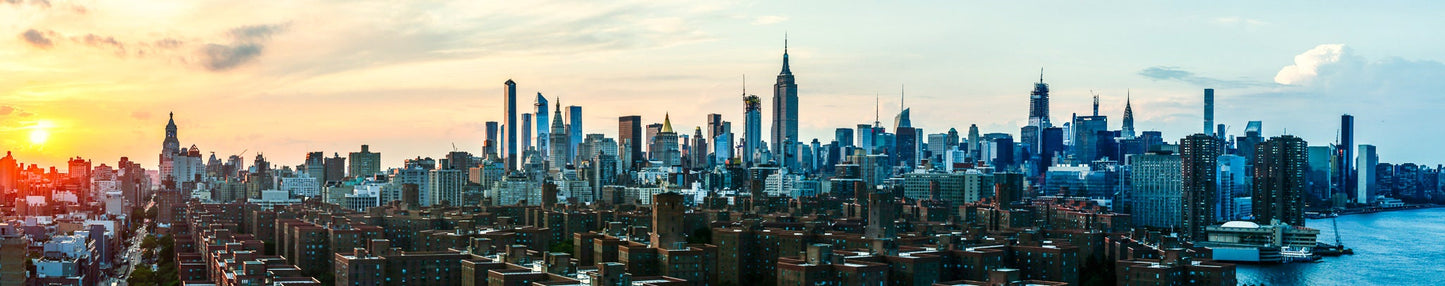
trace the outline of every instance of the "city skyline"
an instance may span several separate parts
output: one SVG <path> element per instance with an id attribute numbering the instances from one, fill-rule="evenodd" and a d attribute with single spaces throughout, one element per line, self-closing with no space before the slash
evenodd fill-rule
<path id="1" fill-rule="evenodd" d="M 158 4 L 123 7 L 83 2 L 23 2 L 0 4 L 0 15 L 11 15 L 0 68 L 18 76 L 0 80 L 0 142 L 24 162 L 58 167 L 75 154 L 106 163 L 123 155 L 148 167 L 166 113 L 176 111 L 181 143 L 222 157 L 250 149 L 284 165 L 299 164 L 307 151 L 350 152 L 365 144 L 384 154 L 382 167 L 399 166 L 403 158 L 440 156 L 453 147 L 481 155 L 484 121 L 503 121 L 498 90 L 508 78 L 518 81 L 518 94 L 542 93 L 587 108 L 583 132 L 617 137 L 616 117 L 641 114 L 643 125 L 660 122 L 667 113 L 681 131 L 706 124 L 706 113 L 741 125 L 743 120 L 736 92 L 741 73 L 766 79 L 780 68 L 784 32 L 799 88 L 799 141 L 829 141 L 835 128 L 871 122 L 872 96 L 882 93 L 883 118 L 896 114 L 899 94 L 890 94 L 898 84 L 909 84 L 913 123 L 927 135 L 978 124 L 982 132 L 1014 133 L 1027 123 L 1029 92 L 1041 65 L 1051 89 L 1049 118 L 1062 123 L 1074 113 L 1088 113 L 1093 91 L 1102 94 L 1101 115 L 1120 118 L 1129 95 L 1139 131 L 1160 130 L 1168 142 L 1198 132 L 1202 88 L 1217 89 L 1215 122 L 1229 125 L 1230 136 L 1241 136 L 1246 121 L 1263 121 L 1265 138 L 1290 133 L 1320 146 L 1334 141 L 1339 114 L 1356 115 L 1355 143 L 1379 146 L 1381 162 L 1445 162 L 1445 156 L 1412 135 L 1428 121 L 1429 93 L 1443 86 L 1428 80 L 1445 72 L 1429 41 L 1409 48 L 1383 44 L 1395 34 L 1371 35 L 1343 32 L 1336 35 L 1282 36 L 1292 31 L 1318 31 L 1324 20 L 1299 21 L 1298 12 L 1246 13 L 1202 9 L 1138 17 L 1168 27 L 1194 29 L 1197 39 L 1182 42 L 1130 40 L 1139 47 L 1061 49 L 1086 43 L 1076 28 L 1041 32 L 1054 48 L 1003 50 L 1011 46 L 1039 44 L 1030 30 L 1007 36 L 965 25 L 900 32 L 859 29 L 860 36 L 843 35 L 822 26 L 859 13 L 829 16 L 780 7 L 727 3 L 706 10 L 682 4 L 602 4 L 591 11 L 553 2 L 540 7 L 558 8 L 558 16 L 521 25 L 527 29 L 555 29 L 592 20 L 625 31 L 606 44 L 564 46 L 587 35 L 560 35 L 561 39 L 483 33 L 484 23 L 454 32 L 438 18 L 487 19 L 492 15 L 447 14 L 457 3 L 395 7 L 361 4 L 335 24 L 304 20 L 300 13 L 327 7 L 295 2 L 295 12 L 248 19 L 261 11 L 248 11 L 185 28 L 154 29 L 167 23 L 188 23 L 225 5 L 210 3 L 178 8 Z M 384 26 L 374 34 L 338 35 L 330 42 L 308 39 L 312 35 L 376 24 L 358 18 L 394 7 L 413 14 L 388 18 L 420 21 L 418 31 Z M 125 32 L 106 26 L 143 13 L 157 13 L 153 23 L 136 23 L 147 29 Z M 763 79 L 749 83 L 770 114 L 773 107 Z M 959 4 L 937 12 L 981 13 L 970 9 L 1022 9 L 1018 7 L 975 7 Z M 1203 43 L 1218 44 L 1220 49 L 1181 48 L 1168 53 L 1148 50 Z M 975 38 L 995 41 L 940 50 L 936 46 Z M 1312 7 L 1311 13 L 1345 13 L 1346 7 Z M 888 11 L 925 12 L 919 7 L 885 5 Z M 378 55 L 369 64 L 347 61 L 365 53 Z M 387 36 L 409 36 L 417 42 L 380 41 Z M 1255 45 L 1228 42 L 1237 36 L 1254 37 Z M 1119 31 L 1158 35 L 1150 29 L 1124 28 Z M 399 44 L 363 47 L 364 40 Z M 891 45 L 881 45 L 863 35 L 879 36 Z M 686 12 L 685 16 L 662 17 L 663 11 Z M 632 105 L 630 100 L 648 100 L 658 105 Z M 105 68 L 77 69 L 83 61 Z M 1045 20 L 1056 25 L 1077 15 Z M 637 17 L 596 17 L 608 12 Z M 1398 22 L 1421 21 L 1426 18 L 1399 17 Z M 525 7 L 506 6 L 502 11 L 515 12 Z M 932 32 L 945 37 L 919 38 Z M 898 16 L 880 12 L 881 20 Z"/>

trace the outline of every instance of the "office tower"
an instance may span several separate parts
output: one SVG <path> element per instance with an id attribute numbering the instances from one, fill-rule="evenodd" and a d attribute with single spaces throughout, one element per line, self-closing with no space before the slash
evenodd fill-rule
<path id="1" fill-rule="evenodd" d="M 791 160 L 789 156 L 792 152 L 784 148 L 798 141 L 798 101 L 797 86 L 793 75 L 790 70 L 786 37 L 782 68 L 774 87 L 772 137 L 772 151 L 779 159 L 780 165 Z"/>
<path id="2" fill-rule="evenodd" d="M 1215 173 L 1216 177 L 1215 215 L 1216 223 L 1241 219 L 1234 215 L 1243 211 L 1234 209 L 1233 197 L 1249 195 L 1249 176 L 1245 157 L 1237 155 L 1220 155 L 1217 161 L 1218 166 Z"/>
<path id="3" fill-rule="evenodd" d="M 1246 165 L 1252 164 L 1255 156 L 1256 148 L 1257 144 L 1263 141 L 1262 132 L 1262 121 L 1249 121 L 1245 129 L 1244 136 L 1237 137 L 1235 142 L 1237 153 L 1246 159 Z"/>
<path id="4" fill-rule="evenodd" d="M 654 194 L 652 200 L 653 213 L 652 218 L 652 233 L 650 240 L 652 246 L 665 249 L 676 249 L 684 242 L 683 219 L 686 208 L 683 202 L 684 196 L 673 192 Z"/>
<path id="5" fill-rule="evenodd" d="M 721 134 L 723 131 L 722 129 L 724 122 L 721 114 L 712 113 L 706 115 L 707 128 L 706 132 L 707 138 L 713 138 Z"/>
<path id="6" fill-rule="evenodd" d="M 1321 199 L 1327 199 L 1332 183 L 1334 169 L 1332 166 L 1334 158 L 1334 149 L 1330 146 L 1307 146 L 1308 170 L 1306 176 L 1306 194 Z M 1256 154 L 1257 158 L 1261 154 Z"/>
<path id="7" fill-rule="evenodd" d="M 380 153 L 372 152 L 369 151 L 369 145 L 361 145 L 361 152 L 351 152 L 348 157 L 350 162 L 348 167 L 348 171 L 351 175 L 356 177 L 376 175 L 381 173 L 381 167 Z"/>
<path id="8" fill-rule="evenodd" d="M 646 125 L 646 137 L 648 150 L 647 151 L 647 160 L 657 160 L 657 157 L 660 153 L 660 149 L 657 145 L 657 136 L 661 131 L 663 127 L 663 123 L 654 123 Z"/>
<path id="9" fill-rule="evenodd" d="M 745 128 L 743 142 L 743 147 L 740 156 L 743 160 L 744 166 L 752 166 L 760 162 L 753 162 L 762 147 L 761 126 L 761 101 L 758 96 L 744 94 L 743 102 L 745 109 L 744 113 L 745 117 Z"/>
<path id="10" fill-rule="evenodd" d="M 1205 134 L 1194 134 L 1180 140 L 1181 170 L 1181 181 L 1185 206 L 1183 211 L 1184 217 L 1182 221 L 1184 228 L 1183 232 L 1186 238 L 1195 241 L 1207 241 L 1206 227 L 1215 223 L 1216 219 L 1215 213 L 1218 194 L 1216 190 L 1219 142 L 1218 138 Z"/>
<path id="11" fill-rule="evenodd" d="M 1034 88 L 1030 95 L 1029 123 L 1028 126 L 1034 126 L 1042 128 L 1052 127 L 1049 121 L 1049 85 L 1043 82 L 1043 71 L 1041 67 L 1039 81 L 1034 84 Z"/>
<path id="12" fill-rule="evenodd" d="M 1065 151 L 1065 147 L 1063 143 L 1063 128 L 1059 127 L 1050 127 L 1042 130 L 1040 137 L 1041 144 L 1038 148 L 1040 154 L 1041 166 L 1050 166 L 1055 165 L 1056 157 L 1062 155 L 1061 153 Z M 1047 168 L 1039 168 L 1042 170 Z"/>
<path id="13" fill-rule="evenodd" d="M 1086 164 L 1094 161 L 1100 158 L 1098 150 L 1099 142 L 1099 131 L 1107 131 L 1107 118 L 1104 116 L 1080 116 L 1075 118 L 1071 127 L 1074 134 L 1073 147 L 1073 162 L 1077 164 Z"/>
<path id="14" fill-rule="evenodd" d="M 1336 176 L 1338 176 L 1337 184 L 1338 192 L 1343 194 L 1353 201 L 1357 201 L 1361 199 L 1356 197 L 1356 188 L 1357 180 L 1355 173 L 1354 161 L 1356 160 L 1354 143 L 1353 138 L 1353 116 L 1348 114 L 1341 115 L 1341 123 L 1339 137 L 1340 142 L 1336 149 Z"/>
<path id="15" fill-rule="evenodd" d="M 532 148 L 531 142 L 532 136 L 531 137 L 532 129 L 532 114 L 528 113 L 522 113 L 520 116 L 520 123 L 521 121 L 519 140 L 518 145 L 524 157 L 526 151 Z M 537 125 L 543 125 L 540 121 Z"/>
<path id="16" fill-rule="evenodd" d="M 1203 125 L 1203 133 L 1210 136 L 1216 136 L 1213 134 L 1214 122 L 1214 89 L 1208 88 L 1204 90 L 1204 105 L 1203 116 L 1204 120 Z"/>
<path id="17" fill-rule="evenodd" d="M 1126 96 L 1126 105 L 1122 119 L 1122 124 L 1121 137 L 1124 139 L 1132 139 L 1136 136 L 1134 124 L 1134 118 L 1131 103 L 1131 93 Z"/>
<path id="18" fill-rule="evenodd" d="M 895 140 L 894 149 L 889 152 L 894 155 L 896 166 L 901 166 L 910 169 L 917 165 L 918 161 L 917 151 L 919 138 L 918 130 L 911 126 L 910 109 L 902 107 L 900 112 L 895 118 Z"/>
<path id="19" fill-rule="evenodd" d="M 626 169 L 630 170 L 634 170 L 640 166 L 645 162 L 641 147 L 644 143 L 642 135 L 643 131 L 641 123 L 641 117 L 636 115 L 619 117 L 619 132 L 618 139 L 619 146 L 627 146 L 620 153 L 628 153 L 619 157 L 624 157 L 631 160 L 623 160 Z"/>
<path id="20" fill-rule="evenodd" d="M 695 168 L 700 169 L 706 167 L 708 162 L 708 153 L 707 142 L 701 128 L 697 127 L 693 136 L 689 152 L 689 158 L 691 162 L 691 168 Z"/>
<path id="21" fill-rule="evenodd" d="M 484 151 L 484 156 L 498 156 L 497 150 L 499 142 L 497 135 L 499 126 L 498 122 L 494 121 L 487 121 L 485 124 L 485 129 Z"/>
<path id="22" fill-rule="evenodd" d="M 1356 203 L 1365 204 L 1371 203 L 1377 193 L 1376 180 L 1376 166 L 1378 163 L 1378 158 L 1375 146 L 1367 144 L 1359 144 L 1358 149 L 1357 169 L 1356 178 L 1355 191 Z"/>
<path id="23" fill-rule="evenodd" d="M 562 118 L 560 101 L 557 101 L 557 108 L 554 112 L 554 116 L 548 135 L 550 136 L 549 140 L 552 145 L 549 151 L 550 169 L 563 169 L 569 162 L 570 146 L 570 137 L 563 122 L 565 118 Z"/>
<path id="24" fill-rule="evenodd" d="M 501 144 L 504 150 L 503 154 L 507 171 L 513 171 L 518 169 L 519 153 L 517 149 L 517 119 L 516 84 L 509 78 L 504 84 L 503 127 L 505 129 L 503 136 L 503 143 Z"/>
<path id="25" fill-rule="evenodd" d="M 568 159 L 570 163 L 579 154 L 576 154 L 577 145 L 581 143 L 583 139 L 583 112 L 581 106 L 574 105 L 568 107 L 568 112 L 569 122 L 567 126 L 569 134 L 570 143 Z"/>
<path id="26" fill-rule="evenodd" d="M 836 128 L 835 131 L 835 140 L 840 147 L 854 146 L 854 130 L 849 128 Z"/>
<path id="27" fill-rule="evenodd" d="M 535 134 L 537 151 L 544 156 L 548 156 L 551 154 L 549 150 L 549 126 L 550 122 L 548 106 L 549 101 L 539 92 L 535 100 L 534 107 L 534 116 L 536 124 L 536 129 Z"/>
<path id="28" fill-rule="evenodd" d="M 969 158 L 976 160 L 980 159 L 980 147 L 981 149 L 980 133 L 978 128 L 975 124 L 971 124 L 969 128 L 968 135 L 968 147 L 966 151 L 970 152 Z"/>
<path id="29" fill-rule="evenodd" d="M 1306 141 L 1288 134 L 1271 138 L 1259 145 L 1254 163 L 1253 194 L 1253 214 L 1258 224 L 1269 224 L 1276 220 L 1294 226 L 1304 226 L 1304 205 L 1303 194 L 1306 182 L 1307 161 L 1306 154 Z"/>
<path id="30" fill-rule="evenodd" d="M 874 146 L 873 141 L 875 137 L 873 133 L 874 127 L 868 124 L 858 124 L 856 128 L 857 144 L 858 149 L 862 149 L 866 152 L 870 152 Z"/>
<path id="31" fill-rule="evenodd" d="M 677 166 L 681 164 L 678 136 L 674 131 L 670 123 L 670 116 L 665 114 L 664 121 L 661 128 L 655 137 L 654 141 L 655 145 L 651 152 L 656 155 L 655 159 L 661 162 L 664 167 L 670 167 Z"/>
<path id="32" fill-rule="evenodd" d="M 162 180 L 167 180 L 169 176 L 173 173 L 173 158 L 180 154 L 180 147 L 177 135 L 178 130 L 174 120 L 174 113 L 169 113 L 169 119 L 168 123 L 165 127 L 165 137 L 163 143 L 163 148 L 159 157 L 159 173 L 162 174 Z"/>
<path id="33" fill-rule="evenodd" d="M 326 176 L 326 179 L 330 181 L 343 181 L 346 176 L 345 171 L 346 169 L 345 158 L 339 156 L 339 153 L 333 153 L 333 157 L 325 159 L 324 163 Z"/>
<path id="34" fill-rule="evenodd" d="M 1131 157 L 1131 173 L 1130 179 L 1131 197 L 1130 204 L 1131 216 L 1136 227 L 1177 228 L 1181 226 L 1183 199 L 1181 160 L 1180 156 L 1163 152 L 1153 152 Z"/>

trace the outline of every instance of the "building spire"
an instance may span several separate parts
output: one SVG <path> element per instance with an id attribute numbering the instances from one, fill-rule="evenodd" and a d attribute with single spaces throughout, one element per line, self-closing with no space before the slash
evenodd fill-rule
<path id="1" fill-rule="evenodd" d="M 1043 73 L 1044 69 L 1042 66 L 1040 69 L 1040 76 L 1039 83 L 1043 83 Z"/>
<path id="2" fill-rule="evenodd" d="M 875 117 L 874 128 L 878 127 L 881 123 L 880 118 L 880 111 L 881 101 L 879 98 L 879 94 L 875 92 Z"/>
<path id="3" fill-rule="evenodd" d="M 780 75 L 791 75 L 789 63 L 788 46 L 788 37 L 785 31 L 785 40 L 782 71 L 781 71 Z"/>
<path id="4" fill-rule="evenodd" d="M 665 116 L 662 129 L 661 132 L 674 132 L 672 127 L 670 123 L 670 114 L 666 113 L 665 112 Z"/>

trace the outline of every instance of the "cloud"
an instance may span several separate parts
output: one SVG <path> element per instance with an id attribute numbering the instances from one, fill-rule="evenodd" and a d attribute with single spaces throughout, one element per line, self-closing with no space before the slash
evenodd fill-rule
<path id="1" fill-rule="evenodd" d="M 34 29 L 29 29 L 20 35 L 21 39 L 22 39 L 31 45 L 35 47 L 44 49 L 49 48 L 53 46 L 52 39 L 48 38 L 46 34 L 41 32 Z"/>
<path id="2" fill-rule="evenodd" d="M 131 113 L 131 117 L 136 119 L 143 120 L 147 120 L 151 118 L 151 116 L 150 112 L 146 111 L 134 111 Z"/>
<path id="3" fill-rule="evenodd" d="M 751 24 L 754 25 L 770 25 L 780 23 L 788 20 L 790 18 L 783 16 L 770 15 L 766 16 L 759 16 L 754 19 Z"/>
<path id="4" fill-rule="evenodd" d="M 200 51 L 203 59 L 202 65 L 212 71 L 225 71 L 254 60 L 262 54 L 266 42 L 275 34 L 285 30 L 287 25 L 251 25 L 234 28 L 228 33 L 232 41 L 226 44 L 208 43 Z"/>
<path id="5" fill-rule="evenodd" d="M 1199 76 L 1194 73 L 1175 66 L 1153 66 L 1142 70 L 1138 72 L 1139 75 L 1156 80 L 1172 80 L 1184 82 L 1204 87 L 1236 88 L 1243 87 L 1248 87 L 1267 86 L 1267 83 L 1244 79 L 1236 80 L 1228 80 L 1209 77 Z"/>
<path id="6" fill-rule="evenodd" d="M 0 116 L 8 115 L 12 113 L 17 109 L 12 106 L 0 106 Z"/>
<path id="7" fill-rule="evenodd" d="M 1319 73 L 1319 69 L 1322 65 L 1326 65 L 1336 63 L 1340 61 L 1342 56 L 1347 52 L 1343 44 L 1322 44 L 1294 57 L 1294 64 L 1282 68 L 1277 74 L 1273 80 L 1277 83 L 1287 85 L 1303 84 L 1314 79 Z"/>

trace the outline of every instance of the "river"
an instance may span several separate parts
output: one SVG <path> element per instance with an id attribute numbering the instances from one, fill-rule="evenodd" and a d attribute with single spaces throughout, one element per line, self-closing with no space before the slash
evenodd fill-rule
<path id="1" fill-rule="evenodd" d="M 1355 254 L 1337 257 L 1325 257 L 1321 262 L 1268 265 L 1238 264 L 1237 269 L 1237 280 L 1243 285 L 1445 285 L 1445 208 L 1425 209 L 1339 216 L 1337 221 L 1343 243 L 1354 250 Z M 1321 230 L 1318 240 L 1334 243 L 1333 228 L 1329 219 L 1307 220 L 1306 226 Z"/>

